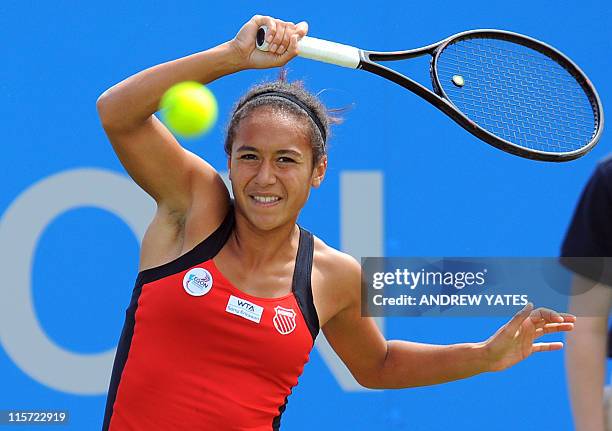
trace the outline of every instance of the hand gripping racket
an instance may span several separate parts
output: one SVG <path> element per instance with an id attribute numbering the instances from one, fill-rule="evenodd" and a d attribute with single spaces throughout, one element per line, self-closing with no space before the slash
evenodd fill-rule
<path id="1" fill-rule="evenodd" d="M 585 154 L 594 147 L 600 138 L 604 124 L 603 109 L 595 88 L 580 68 L 564 55 L 550 46 L 527 36 L 500 30 L 473 30 L 460 33 L 428 46 L 404 51 L 386 52 L 367 51 L 346 45 L 305 36 L 298 43 L 299 56 L 340 66 L 369 71 L 394 82 L 424 98 L 476 137 L 506 152 L 531 159 L 560 162 L 575 159 Z M 433 91 L 400 73 L 378 63 L 418 57 L 431 54 L 430 73 Z M 267 51 L 266 33 L 267 29 L 264 25 L 258 30 L 256 44 L 259 49 Z"/>

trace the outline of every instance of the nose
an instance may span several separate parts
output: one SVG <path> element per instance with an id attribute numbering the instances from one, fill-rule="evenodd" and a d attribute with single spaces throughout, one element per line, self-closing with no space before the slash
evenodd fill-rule
<path id="1" fill-rule="evenodd" d="M 272 185 L 276 183 L 276 176 L 274 170 L 274 168 L 270 162 L 264 161 L 260 165 L 256 175 L 254 179 L 256 184 L 259 186 L 264 187 Z"/>

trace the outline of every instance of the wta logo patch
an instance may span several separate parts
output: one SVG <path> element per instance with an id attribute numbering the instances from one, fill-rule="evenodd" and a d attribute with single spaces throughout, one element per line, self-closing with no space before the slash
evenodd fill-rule
<path id="1" fill-rule="evenodd" d="M 209 271 L 203 268 L 193 268 L 184 275 L 183 282 L 184 289 L 190 296 L 202 296 L 206 294 L 211 290 L 213 283 L 213 278 Z"/>
<path id="2" fill-rule="evenodd" d="M 251 321 L 256 323 L 260 323 L 261 317 L 263 313 L 264 308 L 251 302 L 237 297 L 231 294 L 226 307 L 226 312 L 237 315 Z"/>
<path id="3" fill-rule="evenodd" d="M 292 309 L 287 309 L 280 306 L 275 306 L 275 315 L 273 318 L 273 323 L 275 327 L 280 334 L 285 335 L 290 334 L 295 329 L 296 325 L 296 312 Z"/>

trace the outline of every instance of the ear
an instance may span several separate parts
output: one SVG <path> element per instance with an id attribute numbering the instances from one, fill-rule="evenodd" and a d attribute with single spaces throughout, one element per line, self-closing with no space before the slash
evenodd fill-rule
<path id="1" fill-rule="evenodd" d="M 324 155 L 314 168 L 313 171 L 311 183 L 312 187 L 318 188 L 323 180 L 326 172 L 327 166 L 327 157 L 328 156 Z"/>
<path id="2" fill-rule="evenodd" d="M 230 179 L 231 181 L 231 156 L 228 156 L 227 159 L 227 166 L 228 176 Z"/>

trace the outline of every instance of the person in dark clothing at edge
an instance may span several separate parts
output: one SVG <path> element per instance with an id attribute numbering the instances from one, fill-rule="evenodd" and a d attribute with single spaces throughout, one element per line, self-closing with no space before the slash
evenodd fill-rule
<path id="1" fill-rule="evenodd" d="M 195 81 L 205 84 L 241 70 L 281 67 L 297 55 L 297 40 L 307 34 L 307 23 L 295 24 L 264 16 L 255 16 L 242 27 L 234 39 L 206 51 L 151 67 L 111 87 L 98 98 L 97 106 L 102 125 L 121 162 L 134 181 L 156 200 L 157 211 L 142 242 L 139 272 L 116 355 L 103 424 L 103 430 L 278 430 L 288 397 L 302 371 L 320 329 L 359 383 L 368 388 L 403 388 L 448 382 L 485 372 L 503 370 L 528 357 L 531 353 L 562 349 L 561 342 L 539 343 L 533 341 L 543 334 L 573 329 L 574 316 L 527 305 L 485 342 L 435 345 L 385 339 L 372 319 L 360 316 L 361 267 L 355 259 L 329 246 L 295 223 L 312 187 L 319 187 L 327 169 L 326 143 L 331 119 L 319 101 L 298 85 L 280 81 L 253 87 L 236 105 L 227 131 L 226 148 L 234 201 L 216 170 L 199 156 L 185 150 L 154 115 L 164 92 L 179 81 Z M 268 26 L 269 53 L 255 49 L 256 31 L 262 24 Z"/>
<path id="2" fill-rule="evenodd" d="M 598 164 L 583 190 L 561 248 L 562 262 L 575 273 L 573 283 L 574 294 L 570 298 L 570 310 L 580 314 L 580 321 L 576 325 L 575 331 L 567 336 L 566 367 L 575 427 L 576 431 L 603 431 L 612 429 L 612 400 L 608 399 L 605 410 L 604 391 L 606 364 L 606 355 L 611 356 L 611 347 L 608 322 L 612 299 L 612 156 L 608 156 Z"/>

